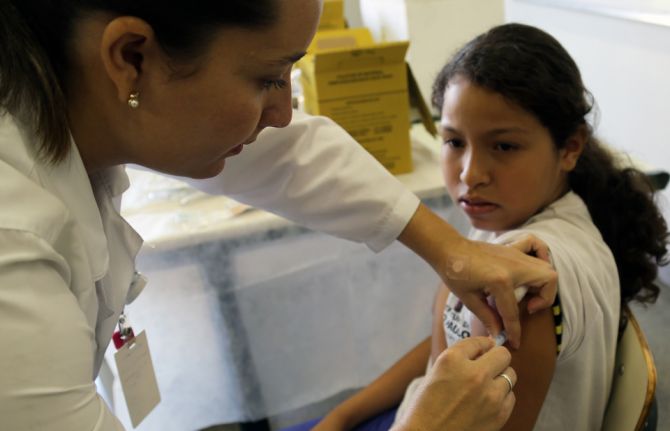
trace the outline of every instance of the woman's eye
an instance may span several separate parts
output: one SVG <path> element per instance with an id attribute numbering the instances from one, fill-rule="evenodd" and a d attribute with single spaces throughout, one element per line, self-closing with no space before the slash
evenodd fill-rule
<path id="1" fill-rule="evenodd" d="M 281 79 L 266 79 L 268 80 L 263 80 L 262 84 L 264 89 L 278 89 L 276 90 L 282 89 L 286 87 L 288 83 L 287 80 Z"/>

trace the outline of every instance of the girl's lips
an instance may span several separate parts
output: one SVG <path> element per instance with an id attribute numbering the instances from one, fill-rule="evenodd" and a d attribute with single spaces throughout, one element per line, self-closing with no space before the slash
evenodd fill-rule
<path id="1" fill-rule="evenodd" d="M 464 211 L 470 216 L 475 216 L 488 214 L 494 211 L 500 207 L 496 204 L 485 201 L 478 201 L 463 199 L 459 199 L 459 204 Z"/>

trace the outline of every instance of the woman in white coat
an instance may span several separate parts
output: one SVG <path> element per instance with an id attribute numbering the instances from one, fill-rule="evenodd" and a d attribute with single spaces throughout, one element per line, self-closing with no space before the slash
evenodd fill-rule
<path id="1" fill-rule="evenodd" d="M 297 115 L 291 122 L 289 75 L 292 64 L 302 56 L 315 31 L 321 7 L 319 0 L 285 0 L 176 2 L 81 0 L 3 0 L 0 4 L 0 354 L 0 430 L 115 430 L 121 427 L 96 392 L 94 382 L 121 311 L 141 290 L 134 277 L 134 259 L 142 241 L 118 213 L 121 194 L 129 185 L 122 165 L 133 163 L 173 175 L 199 179 L 205 190 L 233 195 L 237 199 L 280 214 L 309 227 L 364 243 L 378 251 L 397 238 L 431 264 L 453 291 L 496 332 L 501 328 L 500 320 L 482 299 L 481 290 L 495 294 L 505 327 L 513 343 L 519 340 L 518 312 L 511 290 L 514 285 L 531 285 L 539 293 L 531 304 L 535 310 L 552 304 L 556 276 L 549 265 L 520 251 L 544 253 L 543 246 L 530 237 L 512 249 L 468 242 L 426 208 L 330 120 Z M 406 424 L 405 429 L 497 429 L 506 421 L 514 402 L 508 351 L 481 337 L 450 349 L 442 356 Z M 495 378 L 504 372 L 511 379 Z"/>

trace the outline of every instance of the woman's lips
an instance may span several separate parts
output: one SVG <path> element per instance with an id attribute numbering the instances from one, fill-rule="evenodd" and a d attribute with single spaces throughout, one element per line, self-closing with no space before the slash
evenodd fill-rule
<path id="1" fill-rule="evenodd" d="M 229 157 L 234 156 L 238 154 L 243 150 L 244 144 L 239 144 L 239 145 L 230 150 L 225 156 L 225 157 Z"/>
<path id="2" fill-rule="evenodd" d="M 460 198 L 459 200 L 459 204 L 464 211 L 470 216 L 478 216 L 488 214 L 494 211 L 500 207 L 498 205 L 487 201 L 479 200 L 473 200 Z"/>
<path id="3" fill-rule="evenodd" d="M 238 154 L 242 151 L 244 146 L 247 145 L 252 144 L 257 139 L 258 133 L 257 133 L 253 135 L 251 139 L 240 144 L 231 149 L 228 153 L 226 153 L 224 157 L 229 157 L 234 156 Z"/>

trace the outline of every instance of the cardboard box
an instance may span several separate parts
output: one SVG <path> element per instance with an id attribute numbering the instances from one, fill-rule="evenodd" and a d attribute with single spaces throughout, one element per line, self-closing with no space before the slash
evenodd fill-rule
<path id="1" fill-rule="evenodd" d="M 323 4 L 323 9 L 318 28 L 318 31 L 327 30 L 340 29 L 345 28 L 344 7 L 344 0 L 325 0 Z"/>
<path id="2" fill-rule="evenodd" d="M 395 175 L 412 171 L 411 149 L 409 132 L 410 124 L 410 96 L 408 92 L 408 76 L 405 56 L 409 42 L 374 43 L 370 32 L 363 28 L 318 32 L 308 51 L 308 55 L 299 63 L 305 110 L 310 114 L 328 116 L 338 123 L 391 172 Z"/>

